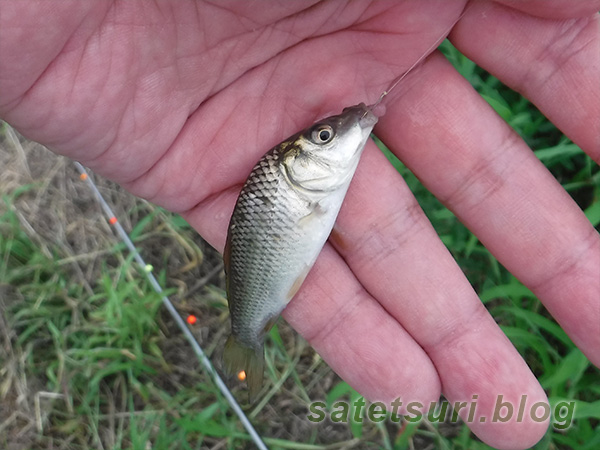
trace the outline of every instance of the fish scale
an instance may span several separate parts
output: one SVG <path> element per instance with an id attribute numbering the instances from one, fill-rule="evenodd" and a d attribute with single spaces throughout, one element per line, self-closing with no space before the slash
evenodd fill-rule
<path id="1" fill-rule="evenodd" d="M 279 310 L 279 304 L 269 305 L 270 294 L 264 288 L 276 285 L 278 279 L 285 278 L 287 265 L 278 263 L 282 256 L 287 256 L 288 247 L 295 247 L 302 237 L 294 228 L 295 223 L 299 218 L 297 214 L 290 213 L 294 208 L 264 208 L 279 201 L 285 203 L 294 202 L 299 203 L 303 201 L 292 191 L 281 184 L 283 180 L 278 165 L 278 156 L 281 150 L 276 147 L 270 152 L 256 165 L 240 195 L 240 200 L 233 216 L 230 242 L 231 248 L 229 263 L 232 283 L 236 284 L 236 289 L 229 289 L 233 307 L 232 316 L 249 316 L 253 320 L 266 323 L 267 319 L 262 308 L 269 310 Z M 233 331 L 243 341 L 249 343 L 257 340 L 260 329 L 252 329 L 242 326 L 240 322 L 234 321 L 232 325 Z M 260 299 L 261 308 L 257 308 L 255 304 L 236 300 L 235 296 Z M 285 238 L 286 247 L 279 246 Z M 278 266 L 278 270 L 264 270 Z M 249 265 L 250 260 L 256 262 Z M 255 263 L 260 259 L 260 264 Z"/>

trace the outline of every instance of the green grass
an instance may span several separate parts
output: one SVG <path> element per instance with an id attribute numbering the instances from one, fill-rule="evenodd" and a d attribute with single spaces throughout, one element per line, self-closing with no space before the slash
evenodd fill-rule
<path id="1" fill-rule="evenodd" d="M 124 245 L 116 239 L 91 196 L 70 164 L 34 148 L 23 150 L 9 140 L 5 129 L 0 141 L 5 167 L 14 167 L 14 181 L 2 187 L 0 211 L 0 448 L 145 449 L 251 448 L 249 438 L 210 379 L 204 374 L 184 339 L 161 306 L 161 302 L 135 266 Z M 565 399 L 577 401 L 574 424 L 567 430 L 550 430 L 535 449 L 572 448 L 596 448 L 600 443 L 600 394 L 599 375 L 527 288 L 514 278 L 444 206 L 427 191 L 403 164 L 384 149 L 419 201 L 423 209 L 492 314 L 540 380 L 553 404 Z M 264 399 L 246 410 L 271 449 L 379 448 L 399 450 L 432 446 L 442 449 L 488 449 L 464 425 L 388 423 L 313 424 L 306 419 L 308 403 L 322 399 L 332 407 L 339 400 L 357 400 L 358 394 L 338 378 L 313 350 L 282 321 L 270 333 L 266 354 L 268 389 Z M 221 272 L 213 276 L 202 286 L 193 287 L 220 262 L 219 255 L 202 242 L 181 218 L 126 195 L 112 184 L 97 180 L 120 219 L 182 314 L 194 313 L 201 319 L 193 330 L 209 357 L 220 350 L 226 333 L 228 319 Z M 443 50 L 457 68 L 511 126 L 515 128 L 585 212 L 596 228 L 600 222 L 600 170 L 584 153 L 553 127 L 530 103 L 481 70 L 445 42 Z M 32 176 L 21 170 L 25 153 Z"/>

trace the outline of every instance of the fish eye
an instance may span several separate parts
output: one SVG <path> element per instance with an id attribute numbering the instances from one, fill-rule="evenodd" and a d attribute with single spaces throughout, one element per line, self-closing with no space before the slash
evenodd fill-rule
<path id="1" fill-rule="evenodd" d="M 311 134 L 312 139 L 314 143 L 321 144 L 325 144 L 331 141 L 335 134 L 331 126 L 327 125 L 320 125 L 314 129 Z"/>

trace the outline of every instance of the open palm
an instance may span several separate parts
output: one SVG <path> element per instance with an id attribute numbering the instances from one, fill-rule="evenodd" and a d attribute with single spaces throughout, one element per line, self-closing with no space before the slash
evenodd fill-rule
<path id="1" fill-rule="evenodd" d="M 131 2 L 47 2 L 35 8 L 24 2 L 2 2 L 0 17 L 0 115 L 28 136 L 116 181 L 134 193 L 181 214 L 217 249 L 223 249 L 228 221 L 241 185 L 256 160 L 273 145 L 319 118 L 361 101 L 370 103 L 450 28 L 466 6 L 465 1 L 411 1 L 399 2 Z M 399 175 L 371 142 L 367 147 L 330 240 L 298 295 L 285 311 L 285 317 L 349 383 L 371 400 L 434 402 L 442 391 L 451 402 L 478 400 L 475 420 L 470 426 L 484 441 L 507 449 L 533 445 L 545 431 L 548 422 L 479 422 L 480 415 L 490 417 L 498 394 L 515 405 L 526 394 L 528 407 L 547 398 L 534 376 L 491 317 L 436 234 Z M 387 101 L 387 110 L 374 131 L 504 264 L 534 292 L 593 363 L 600 364 L 600 238 L 583 214 L 526 146 L 439 54 L 435 53 L 401 83 Z M 600 25 L 597 1 L 542 1 L 518 2 L 520 11 L 490 2 L 474 3 L 451 31 L 450 38 L 461 51 L 527 97 L 595 160 L 600 161 Z"/>

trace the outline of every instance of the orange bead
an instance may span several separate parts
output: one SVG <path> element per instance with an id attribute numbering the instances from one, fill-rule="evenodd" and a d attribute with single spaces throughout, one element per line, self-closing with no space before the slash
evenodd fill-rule
<path id="1" fill-rule="evenodd" d="M 188 324 L 192 325 L 196 323 L 197 321 L 197 317 L 193 315 L 189 315 L 187 318 L 187 320 Z"/>

